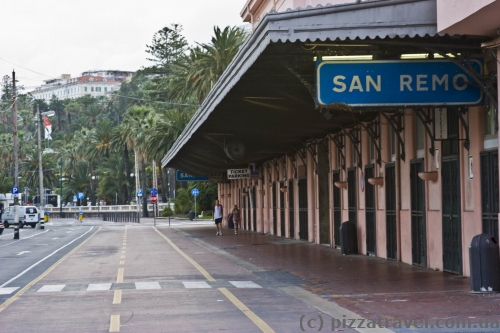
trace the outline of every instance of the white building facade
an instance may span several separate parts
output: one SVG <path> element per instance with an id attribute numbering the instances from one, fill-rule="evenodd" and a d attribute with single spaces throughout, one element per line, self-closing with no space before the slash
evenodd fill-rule
<path id="1" fill-rule="evenodd" d="M 133 72 L 113 70 L 103 70 L 99 71 L 89 71 L 85 72 L 80 76 L 72 79 L 70 74 L 64 74 L 59 78 L 55 79 L 45 80 L 45 84 L 36 88 L 30 94 L 36 99 L 42 99 L 48 102 L 54 95 L 59 99 L 73 99 L 88 95 L 95 97 L 104 96 L 118 90 L 123 82 L 128 82 L 135 73 Z"/>

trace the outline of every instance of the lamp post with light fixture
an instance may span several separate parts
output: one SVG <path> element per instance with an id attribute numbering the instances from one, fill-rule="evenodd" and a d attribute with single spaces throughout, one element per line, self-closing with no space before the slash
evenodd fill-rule
<path id="1" fill-rule="evenodd" d="M 41 127 L 42 116 L 52 117 L 56 113 L 53 111 L 40 112 L 38 104 L 37 107 L 38 121 L 37 120 L 38 127 L 38 148 L 39 170 L 39 215 L 43 209 L 43 199 L 44 195 L 43 184 L 43 174 L 42 161 L 41 138 L 41 133 L 42 125 Z M 40 229 L 44 229 L 44 216 L 41 216 L 41 220 L 39 217 Z"/>

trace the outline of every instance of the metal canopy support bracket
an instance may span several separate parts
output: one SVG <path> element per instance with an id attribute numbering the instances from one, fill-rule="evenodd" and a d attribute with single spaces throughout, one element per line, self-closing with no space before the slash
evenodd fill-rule
<path id="1" fill-rule="evenodd" d="M 359 148 L 359 144 L 361 143 L 360 136 L 360 132 L 359 128 L 356 127 L 350 131 L 346 129 L 343 130 L 347 137 L 349 137 L 350 141 L 352 142 L 357 155 L 357 163 L 356 163 L 358 168 L 362 169 L 362 165 L 361 152 Z"/>
<path id="2" fill-rule="evenodd" d="M 292 164 L 292 169 L 293 167 L 294 173 L 293 178 L 297 179 L 297 169 L 295 153 L 292 153 L 287 155 L 290 160 Z"/>
<path id="3" fill-rule="evenodd" d="M 467 107 L 460 107 L 458 108 L 451 108 L 457 115 L 464 128 L 466 137 L 463 144 L 465 149 L 469 151 L 470 146 L 469 127 L 467 122 L 464 116 L 467 113 L 468 109 Z"/>
<path id="4" fill-rule="evenodd" d="M 367 124 L 360 122 L 360 124 L 365 130 L 368 134 L 372 140 L 372 143 L 377 151 L 377 163 L 380 168 L 382 162 L 380 145 L 378 141 L 380 137 L 380 122 L 377 116 L 377 119 Z"/>
<path id="5" fill-rule="evenodd" d="M 435 137 L 433 131 L 429 128 L 431 127 L 428 126 L 433 124 L 433 115 L 432 110 L 428 109 L 416 108 L 418 109 L 414 109 L 416 114 L 421 121 L 424 126 L 425 129 L 428 134 L 431 141 L 431 146 L 429 149 L 430 154 L 434 157 L 435 147 Z"/>
<path id="6" fill-rule="evenodd" d="M 302 161 L 304 166 L 307 166 L 306 159 L 306 152 L 304 148 L 300 149 L 298 149 L 297 152 Z"/>
<path id="7" fill-rule="evenodd" d="M 384 112 L 380 112 L 381 115 L 387 120 L 391 127 L 394 131 L 397 137 L 400 144 L 401 151 L 400 152 L 400 156 L 401 160 L 405 161 L 405 146 L 404 141 L 401 135 L 404 129 L 403 121 L 403 112 L 399 111 L 397 111 L 392 115 L 388 115 Z"/>
<path id="8" fill-rule="evenodd" d="M 340 161 L 342 169 L 346 172 L 346 160 L 345 156 L 343 152 L 343 148 L 345 147 L 344 140 L 344 135 L 340 134 L 336 134 L 338 135 L 328 135 L 330 139 L 334 142 L 339 152 L 341 161 Z"/>
<path id="9" fill-rule="evenodd" d="M 279 180 L 279 164 L 277 159 L 272 159 L 271 162 L 274 167 L 274 169 L 276 173 L 276 180 Z"/>
<path id="10" fill-rule="evenodd" d="M 311 154 L 312 155 L 315 167 L 315 173 L 317 173 L 318 164 L 317 157 L 317 152 L 313 149 L 312 145 L 316 143 L 315 142 L 311 144 L 306 146 L 307 149 Z"/>

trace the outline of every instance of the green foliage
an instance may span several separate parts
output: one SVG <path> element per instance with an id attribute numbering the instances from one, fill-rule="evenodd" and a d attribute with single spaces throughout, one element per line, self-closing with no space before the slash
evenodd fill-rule
<path id="1" fill-rule="evenodd" d="M 147 45 L 146 52 L 150 54 L 153 58 L 148 58 L 147 60 L 154 62 L 155 66 L 149 68 L 149 72 L 157 73 L 168 74 L 171 64 L 182 56 L 188 44 L 184 36 L 182 36 L 182 25 L 178 24 L 171 24 L 170 27 L 165 27 L 154 34 L 151 45 Z"/>
<path id="2" fill-rule="evenodd" d="M 171 206 L 165 206 L 163 210 L 162 211 L 162 217 L 167 217 L 172 216 L 174 212 L 172 210 L 170 207 Z"/>
<path id="3" fill-rule="evenodd" d="M 209 210 L 211 211 L 217 199 L 218 188 L 216 183 L 212 183 L 200 181 L 189 182 L 188 190 L 190 194 L 193 188 L 197 188 L 199 190 L 199 194 L 197 197 L 197 208 L 200 208 L 200 213 L 203 209 L 203 211 Z"/>
<path id="4" fill-rule="evenodd" d="M 173 199 L 174 205 L 174 209 L 176 214 L 185 214 L 189 212 L 189 210 L 193 209 L 194 207 L 191 195 L 190 194 L 187 189 L 181 188 L 177 191 L 176 199 Z"/>
<path id="5" fill-rule="evenodd" d="M 154 159 L 158 164 L 183 131 L 200 104 L 231 61 L 246 37 L 242 30 L 234 27 L 214 28 L 214 36 L 210 43 L 188 47 L 180 24 L 172 24 L 157 32 L 146 49 L 155 65 L 138 70 L 130 82 L 124 82 L 119 89 L 106 97 L 97 98 L 88 95 L 75 99 L 60 100 L 55 94 L 49 101 L 35 99 L 29 94 L 18 94 L 22 87 L 18 87 L 17 108 L 18 112 L 19 172 L 19 185 L 29 187 L 31 192 L 37 188 L 39 183 L 36 115 L 38 109 L 41 113 L 53 109 L 57 115 L 49 120 L 53 123 L 52 141 L 43 140 L 42 149 L 49 145 L 56 153 L 44 153 L 42 159 L 45 188 L 59 189 L 63 177 L 63 201 L 69 200 L 78 192 L 85 192 L 85 197 L 102 198 L 114 203 L 116 193 L 121 204 L 130 201 L 135 190 L 135 178 L 129 175 L 134 172 L 135 156 L 141 169 L 144 162 L 145 171 L 140 174 L 141 188 L 146 189 L 152 187 L 151 163 Z M 6 74 L 1 81 L 0 102 L 0 192 L 9 192 L 13 183 L 14 169 L 12 130 L 12 79 Z M 193 208 L 193 199 L 189 190 L 195 186 L 201 190 L 196 202 L 198 211 L 211 211 L 217 192 L 217 185 L 203 182 L 189 184 L 189 189 L 180 189 L 175 200 L 175 212 L 186 213 Z M 98 177 L 92 182 L 92 176 Z"/>

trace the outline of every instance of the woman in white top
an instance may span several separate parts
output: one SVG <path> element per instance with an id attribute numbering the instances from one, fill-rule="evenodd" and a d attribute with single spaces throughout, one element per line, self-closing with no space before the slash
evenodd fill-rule
<path id="1" fill-rule="evenodd" d="M 222 235 L 222 224 L 223 210 L 223 206 L 219 204 L 219 200 L 216 200 L 216 202 L 213 210 L 212 215 L 214 219 L 216 227 L 217 230 L 216 235 Z"/>

